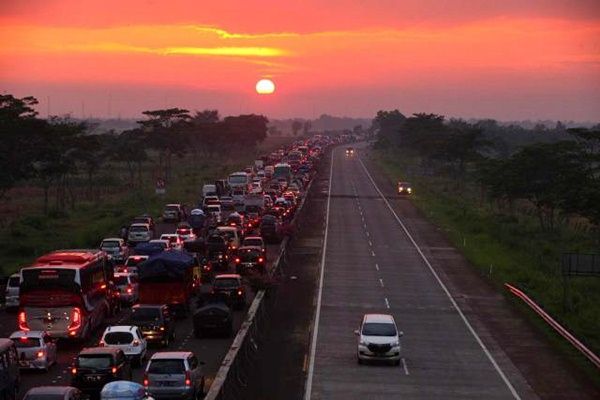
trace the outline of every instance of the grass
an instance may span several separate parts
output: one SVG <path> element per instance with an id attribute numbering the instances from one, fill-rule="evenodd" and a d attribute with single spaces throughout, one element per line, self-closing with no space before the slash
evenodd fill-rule
<path id="1" fill-rule="evenodd" d="M 144 187 L 122 190 L 124 183 L 114 187 L 115 194 L 103 197 L 102 201 L 96 200 L 79 200 L 75 208 L 62 211 L 53 210 L 46 216 L 41 211 L 41 198 L 31 197 L 17 199 L 27 211 L 0 231 L 0 263 L 2 274 L 8 275 L 29 264 L 41 255 L 50 251 L 63 248 L 96 248 L 103 238 L 118 235 L 121 226 L 128 223 L 134 216 L 146 213 L 158 218 L 165 203 L 176 202 L 194 206 L 198 203 L 202 184 L 225 177 L 234 170 L 238 170 L 251 163 L 258 154 L 269 152 L 295 139 L 287 137 L 281 138 L 269 138 L 262 143 L 256 151 L 245 154 L 234 160 L 215 159 L 210 161 L 194 162 L 190 156 L 173 161 L 173 177 L 165 195 L 156 195 L 154 191 L 152 173 L 155 167 L 153 162 L 144 166 Z M 122 176 L 122 182 L 127 182 L 127 172 L 118 164 L 109 170 L 113 176 Z"/>
<path id="2" fill-rule="evenodd" d="M 591 233 L 581 233 L 564 226 L 552 233 L 542 231 L 533 216 L 523 213 L 512 215 L 501 214 L 480 199 L 478 190 L 471 186 L 463 186 L 463 190 L 455 190 L 456 182 L 443 177 L 420 175 L 414 159 L 397 157 L 389 150 L 375 150 L 375 160 L 389 176 L 395 179 L 402 177 L 412 183 L 414 190 L 412 201 L 431 221 L 444 230 L 451 241 L 481 273 L 490 279 L 498 289 L 506 295 L 503 283 L 508 282 L 521 288 L 551 315 L 596 353 L 600 352 L 600 278 L 571 278 L 569 285 L 569 306 L 565 308 L 563 302 L 563 280 L 560 273 L 560 259 L 562 253 L 571 251 L 588 252 L 597 251 L 597 244 Z M 581 367 L 600 385 L 597 369 L 567 343 L 556 335 L 539 317 L 527 308 L 517 305 L 547 335 L 552 344 Z M 520 301 L 510 298 L 515 303 Z"/>

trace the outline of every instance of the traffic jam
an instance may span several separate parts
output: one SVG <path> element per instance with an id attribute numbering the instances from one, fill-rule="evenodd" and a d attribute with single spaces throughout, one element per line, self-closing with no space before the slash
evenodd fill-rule
<path id="1" fill-rule="evenodd" d="M 166 203 L 161 216 L 143 214 L 134 218 L 117 233 L 100 241 L 98 249 L 62 249 L 45 254 L 10 277 L 6 287 L 6 315 L 16 316 L 15 331 L 0 342 L 0 354 L 11 385 L 12 399 L 77 399 L 81 398 L 122 399 L 202 398 L 210 385 L 205 366 L 206 358 L 196 349 L 220 345 L 225 351 L 210 350 L 223 358 L 260 283 L 271 280 L 271 268 L 283 239 L 292 234 L 294 217 L 326 147 L 333 142 L 329 137 L 317 135 L 308 140 L 300 141 L 255 160 L 253 164 L 224 178 L 202 185 L 197 205 L 189 207 L 181 203 Z M 52 379 L 43 379 L 39 374 L 52 374 Z"/>

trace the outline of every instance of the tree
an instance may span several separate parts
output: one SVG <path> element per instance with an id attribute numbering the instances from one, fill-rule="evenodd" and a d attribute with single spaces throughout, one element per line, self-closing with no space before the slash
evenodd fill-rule
<path id="1" fill-rule="evenodd" d="M 399 134 L 401 128 L 407 118 L 397 109 L 392 111 L 378 111 L 376 116 L 373 120 L 372 125 L 379 135 L 382 140 L 398 145 L 402 142 Z"/>
<path id="2" fill-rule="evenodd" d="M 310 130 L 312 126 L 312 124 L 310 120 L 306 120 L 303 125 L 303 134 L 304 136 L 308 136 Z"/>

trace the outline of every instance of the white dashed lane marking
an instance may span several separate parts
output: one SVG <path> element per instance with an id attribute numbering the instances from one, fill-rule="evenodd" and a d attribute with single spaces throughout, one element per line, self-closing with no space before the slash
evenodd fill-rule
<path id="1" fill-rule="evenodd" d="M 387 298 L 388 297 L 384 298 L 387 310 L 388 308 L 389 310 L 390 306 L 389 302 Z"/>
<path id="2" fill-rule="evenodd" d="M 380 286 L 383 287 L 384 287 L 384 284 L 382 279 L 380 278 L 379 277 Z"/>
<path id="3" fill-rule="evenodd" d="M 379 266 L 376 262 L 375 267 L 375 268 L 378 272 L 379 270 Z"/>

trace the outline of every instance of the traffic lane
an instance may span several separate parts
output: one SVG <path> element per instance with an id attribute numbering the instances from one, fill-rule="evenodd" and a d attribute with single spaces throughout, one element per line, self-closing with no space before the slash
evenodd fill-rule
<path id="1" fill-rule="evenodd" d="M 377 198 L 377 192 L 360 165 L 355 165 L 353 174 L 358 190 L 365 195 L 359 200 L 363 206 L 367 228 L 370 233 L 373 253 L 381 281 L 380 289 L 399 327 L 405 334 L 402 340 L 406 381 L 420 389 L 417 398 L 432 398 L 444 396 L 448 398 L 513 398 L 511 392 L 471 333 L 450 301 L 423 261 L 421 257 L 383 201 Z"/>

